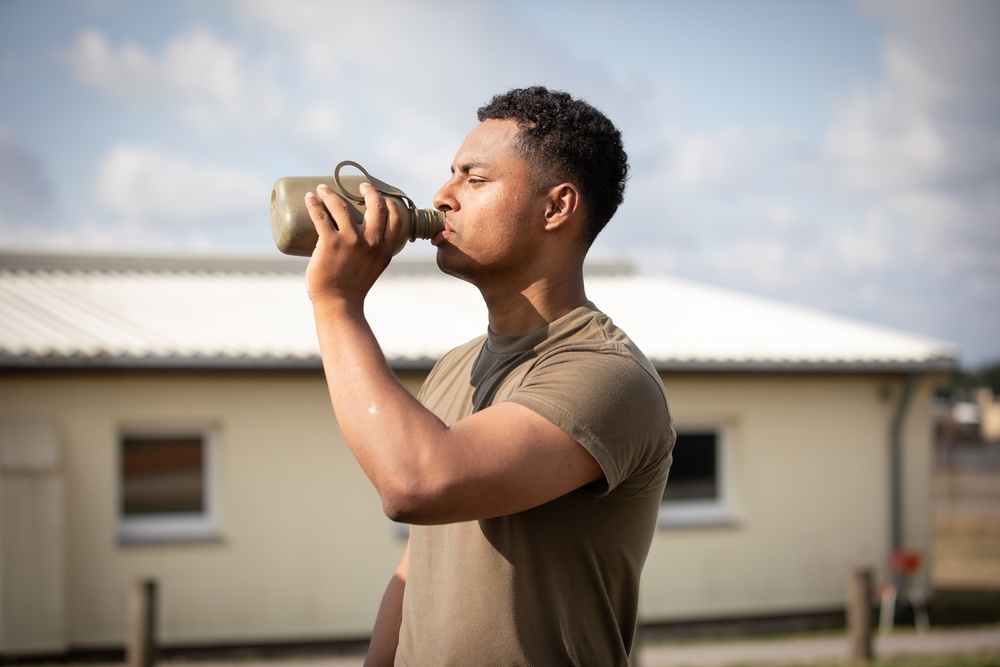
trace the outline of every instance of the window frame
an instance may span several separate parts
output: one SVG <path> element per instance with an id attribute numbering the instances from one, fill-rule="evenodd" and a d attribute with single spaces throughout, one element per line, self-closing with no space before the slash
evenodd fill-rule
<path id="1" fill-rule="evenodd" d="M 662 528 L 674 528 L 727 525 L 733 523 L 731 476 L 732 467 L 731 462 L 731 429 L 727 424 L 720 422 L 701 422 L 674 426 L 678 435 L 715 433 L 716 460 L 717 498 L 710 500 L 662 500 L 659 507 L 658 526 Z"/>
<path id="2" fill-rule="evenodd" d="M 133 425 L 119 428 L 116 439 L 115 472 L 116 487 L 114 512 L 116 519 L 117 538 L 120 543 L 148 543 L 214 541 L 219 539 L 217 478 L 216 471 L 217 464 L 218 434 L 216 428 L 202 424 L 184 425 Z M 129 438 L 200 438 L 203 449 L 202 453 L 203 469 L 202 473 L 204 510 L 199 513 L 180 513 L 135 517 L 126 516 L 123 511 L 124 493 L 124 441 Z"/>

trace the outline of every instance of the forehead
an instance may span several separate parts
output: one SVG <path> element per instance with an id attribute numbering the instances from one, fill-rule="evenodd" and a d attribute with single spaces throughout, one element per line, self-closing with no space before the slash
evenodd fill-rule
<path id="1" fill-rule="evenodd" d="M 470 132 L 457 152 L 453 166 L 457 170 L 466 171 L 470 166 L 493 167 L 509 166 L 512 161 L 523 164 L 524 160 L 515 147 L 515 140 L 520 130 L 515 120 L 502 120 L 490 119 L 482 122 Z"/>

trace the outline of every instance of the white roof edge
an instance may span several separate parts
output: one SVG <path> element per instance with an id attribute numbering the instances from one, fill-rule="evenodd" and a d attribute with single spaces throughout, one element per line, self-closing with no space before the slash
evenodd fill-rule
<path id="1" fill-rule="evenodd" d="M 63 271 L 103 271 L 112 272 L 135 271 L 252 272 L 276 273 L 304 272 L 309 259 L 281 255 L 264 257 L 212 256 L 130 255 L 25 253 L 0 252 L 0 270 L 44 272 Z"/>
<path id="2" fill-rule="evenodd" d="M 797 311 L 801 314 L 835 318 L 842 322 L 856 324 L 872 330 L 879 330 L 889 333 L 903 334 L 912 339 L 919 339 L 942 350 L 949 356 L 957 355 L 957 346 L 953 343 L 931 336 L 905 331 L 892 326 L 876 323 L 856 317 L 822 310 L 816 307 L 750 292 L 745 292 L 732 288 L 667 274 L 640 274 L 632 277 L 637 280 L 647 279 L 671 282 L 678 285 L 684 285 L 705 293 L 711 293 L 722 296 L 736 296 L 744 302 L 755 302 L 762 306 L 776 306 L 788 311 Z"/>
<path id="3" fill-rule="evenodd" d="M 309 259 L 278 255 L 266 257 L 60 255 L 0 252 L 0 304 L 9 319 L 0 344 L 0 371 L 129 369 L 310 370 L 321 368 L 307 299 L 300 281 Z M 609 313 L 637 341 L 658 370 L 667 373 L 944 373 L 958 369 L 958 349 L 953 344 L 797 305 L 672 276 L 638 273 L 630 263 L 603 259 L 587 261 L 588 294 L 597 305 L 614 304 Z M 480 334 L 485 325 L 482 300 L 473 286 L 444 277 L 433 261 L 395 258 L 386 273 L 391 278 L 374 291 L 367 313 L 394 370 L 427 370 L 447 348 Z M 436 317 L 437 329 L 401 327 L 399 323 Z M 731 321 L 742 322 L 738 338 L 731 334 Z M 76 298 L 75 286 L 88 286 Z M 430 284 L 436 296 L 425 300 Z"/>
<path id="4" fill-rule="evenodd" d="M 174 356 L 136 356 L 30 355 L 0 355 L 0 371 L 36 370 L 53 371 L 130 370 L 277 370 L 281 371 L 308 370 L 322 370 L 322 362 L 318 356 L 301 358 L 269 357 Z"/>
<path id="5" fill-rule="evenodd" d="M 255 257 L 236 256 L 114 255 L 81 254 L 25 253 L 0 251 L 0 271 L 32 271 L 36 272 L 75 271 L 121 272 L 126 271 L 175 272 L 295 273 L 304 273 L 310 258 L 289 256 L 279 254 Z M 585 274 L 592 276 L 632 276 L 637 274 L 636 266 L 626 260 L 588 260 L 584 267 Z M 434 262 L 395 258 L 386 269 L 387 275 L 442 275 Z"/>
<path id="6" fill-rule="evenodd" d="M 958 370 L 958 363 L 953 357 L 929 360 L 857 362 L 743 361 L 704 362 L 694 361 L 654 361 L 653 365 L 661 373 L 772 373 L 805 374 L 822 373 L 841 374 L 845 373 L 864 374 L 926 374 L 949 373 Z"/>
<path id="7" fill-rule="evenodd" d="M 322 363 L 319 357 L 294 358 L 260 357 L 152 357 L 16 356 L 0 355 L 0 371 L 31 370 L 66 371 L 81 370 L 173 370 L 186 371 L 211 370 L 256 371 L 322 371 Z M 776 374 L 927 374 L 950 373 L 959 369 L 955 359 L 943 358 L 923 361 L 829 362 L 734 361 L 654 361 L 653 365 L 660 373 L 747 373 Z M 436 361 L 430 358 L 407 359 L 389 358 L 389 366 L 396 371 L 428 371 Z"/>

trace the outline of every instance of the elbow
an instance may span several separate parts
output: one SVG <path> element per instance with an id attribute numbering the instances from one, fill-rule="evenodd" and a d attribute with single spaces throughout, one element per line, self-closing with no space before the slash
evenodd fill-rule
<path id="1" fill-rule="evenodd" d="M 393 499 L 382 497 L 382 507 L 384 513 L 392 522 L 410 524 L 417 522 L 414 520 L 415 514 L 412 508 Z"/>
<path id="2" fill-rule="evenodd" d="M 379 490 L 383 511 L 390 520 L 400 523 L 418 524 L 439 523 L 435 518 L 435 508 L 440 507 L 441 494 L 434 491 L 426 485 L 417 483 L 397 483 L 381 485 Z"/>

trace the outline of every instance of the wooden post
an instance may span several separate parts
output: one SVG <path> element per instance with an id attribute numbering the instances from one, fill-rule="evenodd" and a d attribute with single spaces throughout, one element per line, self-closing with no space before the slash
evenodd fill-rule
<path id="1" fill-rule="evenodd" d="M 867 664 L 873 659 L 872 618 L 872 571 L 867 568 L 860 568 L 851 572 L 848 578 L 847 593 L 847 619 L 850 642 L 850 658 L 853 662 Z"/>
<path id="2" fill-rule="evenodd" d="M 149 579 L 138 579 L 131 582 L 128 593 L 127 616 L 127 634 L 126 659 L 127 667 L 151 667 L 155 664 L 156 636 L 155 632 L 156 624 L 157 588 L 155 580 Z"/>

